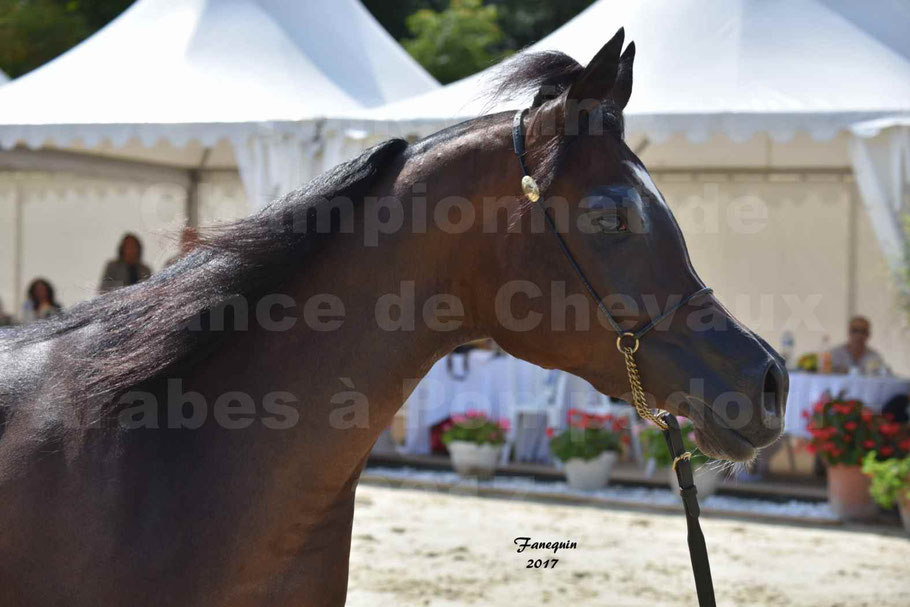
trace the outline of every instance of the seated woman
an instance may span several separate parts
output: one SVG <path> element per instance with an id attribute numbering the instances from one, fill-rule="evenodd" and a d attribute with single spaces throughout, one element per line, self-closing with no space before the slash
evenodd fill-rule
<path id="1" fill-rule="evenodd" d="M 59 313 L 62 309 L 61 305 L 56 301 L 53 287 L 46 279 L 40 278 L 36 278 L 29 286 L 27 293 L 27 298 L 23 306 L 22 317 L 23 324 L 26 324 L 48 318 Z"/>
<path id="2" fill-rule="evenodd" d="M 142 261 L 142 244 L 138 237 L 131 233 L 127 233 L 122 238 L 117 250 L 118 258 L 108 262 L 104 270 L 99 287 L 99 294 L 103 294 L 122 287 L 133 285 L 148 279 L 151 275 L 151 270 Z"/>

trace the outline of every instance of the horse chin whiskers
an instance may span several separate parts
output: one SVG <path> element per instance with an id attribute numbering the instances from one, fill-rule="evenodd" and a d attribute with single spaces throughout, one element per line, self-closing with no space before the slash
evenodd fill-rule
<path id="1" fill-rule="evenodd" d="M 760 450 L 756 449 L 752 458 L 746 461 L 738 461 L 714 459 L 704 465 L 709 469 L 718 472 L 728 479 L 732 479 L 741 473 L 747 472 L 755 461 Z"/>

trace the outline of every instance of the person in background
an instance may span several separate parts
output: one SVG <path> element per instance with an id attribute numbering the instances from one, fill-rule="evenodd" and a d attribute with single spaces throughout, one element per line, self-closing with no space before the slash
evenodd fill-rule
<path id="1" fill-rule="evenodd" d="M 0 327 L 4 327 L 13 325 L 14 323 L 13 319 L 11 315 L 5 313 L 2 304 L 2 300 L 0 300 Z"/>
<path id="2" fill-rule="evenodd" d="M 151 270 L 142 261 L 142 245 L 138 237 L 131 233 L 127 233 L 122 238 L 118 248 L 118 258 L 108 262 L 103 273 L 99 287 L 99 294 L 104 294 L 119 288 L 133 285 L 148 279 L 151 275 Z"/>
<path id="3" fill-rule="evenodd" d="M 45 319 L 60 313 L 62 308 L 55 298 L 55 293 L 51 284 L 46 279 L 38 278 L 31 282 L 28 289 L 26 301 L 23 306 L 22 316 L 22 320 L 24 324 L 30 323 Z"/>
<path id="4" fill-rule="evenodd" d="M 166 262 L 165 267 L 168 267 L 176 262 L 195 248 L 199 238 L 198 232 L 195 227 L 187 226 L 182 230 L 180 241 L 180 250 L 178 254 L 172 257 Z"/>
<path id="5" fill-rule="evenodd" d="M 883 374 L 890 374 L 890 371 L 879 353 L 868 346 L 868 341 L 871 335 L 871 322 L 863 316 L 855 316 L 849 320 L 848 331 L 848 342 L 834 348 L 830 351 L 831 363 L 834 372 L 839 373 L 854 372 L 853 369 L 858 369 L 859 373 L 876 375 Z"/>

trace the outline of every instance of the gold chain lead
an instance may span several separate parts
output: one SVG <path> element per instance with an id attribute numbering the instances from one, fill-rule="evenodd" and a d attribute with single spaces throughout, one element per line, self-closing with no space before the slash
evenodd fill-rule
<path id="1" fill-rule="evenodd" d="M 632 403 L 638 413 L 642 418 L 650 421 L 663 430 L 667 430 L 669 426 L 657 415 L 656 415 L 648 405 L 645 397 L 639 372 L 634 358 L 634 354 L 638 348 L 638 340 L 632 333 L 626 333 L 617 338 L 617 347 L 624 356 L 632 395 Z M 623 345 L 622 340 L 627 337 L 634 339 L 634 345 Z"/>

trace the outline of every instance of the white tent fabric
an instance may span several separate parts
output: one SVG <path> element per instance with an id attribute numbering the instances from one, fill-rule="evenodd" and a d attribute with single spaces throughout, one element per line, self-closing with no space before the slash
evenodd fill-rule
<path id="1" fill-rule="evenodd" d="M 768 133 L 777 141 L 787 140 L 803 130 L 817 140 L 826 140 L 855 123 L 910 111 L 910 46 L 906 43 L 910 22 L 908 4 L 887 0 L 864 1 L 861 14 L 846 0 L 641 0 L 634 2 L 600 0 L 565 25 L 530 48 L 535 51 L 556 49 L 586 63 L 618 27 L 625 27 L 627 38 L 636 41 L 635 91 L 627 111 L 627 129 L 659 143 L 675 133 L 683 133 L 693 142 L 705 141 L 712 133 L 723 133 L 735 141 L 745 141 L 758 132 Z M 374 127 L 392 132 L 410 128 L 422 133 L 488 111 L 482 99 L 496 67 L 429 93 L 362 113 L 362 117 L 375 120 Z"/>
<path id="2" fill-rule="evenodd" d="M 310 162 L 323 147 L 317 123 L 327 117 L 346 115 L 436 88 L 440 85 L 393 40 L 358 0 L 140 0 L 114 22 L 71 51 L 0 90 L 0 148 L 80 145 L 84 150 L 108 143 L 116 149 L 136 140 L 150 148 L 163 141 L 181 147 L 192 141 L 209 148 L 222 140 L 230 140 L 250 201 L 259 206 L 320 172 L 321 164 Z"/>
<path id="3" fill-rule="evenodd" d="M 854 126 L 849 148 L 857 183 L 881 248 L 892 270 L 899 271 L 904 269 L 907 244 L 905 220 L 910 212 L 910 115 L 862 123 Z"/>
<path id="4" fill-rule="evenodd" d="M 117 19 L 88 40 L 53 61 L 5 86 L 0 94 L 0 147 L 7 148 L 23 143 L 35 148 L 47 143 L 63 146 L 78 140 L 90 147 L 105 138 L 118 146 L 135 137 L 149 146 L 163 139 L 179 145 L 194 139 L 208 146 L 225 137 L 240 144 L 263 123 L 271 121 L 297 121 L 346 114 L 430 90 L 439 85 L 387 34 L 358 0 L 140 0 Z"/>
<path id="5" fill-rule="evenodd" d="M 315 155 L 323 149 L 318 136 L 318 125 L 312 122 L 302 124 L 300 128 L 292 133 L 278 131 L 272 132 L 265 131 L 251 138 L 248 145 L 234 148 L 239 171 L 246 190 L 248 199 L 256 205 L 261 206 L 300 186 L 322 171 Z"/>
<path id="6" fill-rule="evenodd" d="M 0 71 L 0 85 L 2 85 L 10 80 L 8 76 L 1 70 Z"/>

